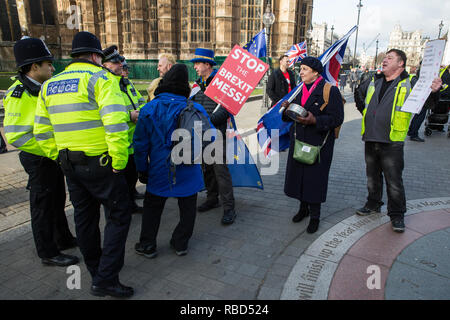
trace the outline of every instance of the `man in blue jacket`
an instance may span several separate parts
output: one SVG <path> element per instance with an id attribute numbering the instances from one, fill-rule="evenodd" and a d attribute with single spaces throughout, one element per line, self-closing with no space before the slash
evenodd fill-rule
<path id="1" fill-rule="evenodd" d="M 201 191 L 204 187 L 201 168 L 200 164 L 187 165 L 183 164 L 172 166 L 171 161 L 172 142 L 171 138 L 172 134 L 177 127 L 177 120 L 180 113 L 187 105 L 190 92 L 187 67 L 181 64 L 175 64 L 164 76 L 155 92 L 155 98 L 141 109 L 134 137 L 135 160 L 137 169 L 139 173 L 139 180 L 147 185 L 144 201 L 140 240 L 135 246 L 136 253 L 151 258 L 157 257 L 157 245 L 156 240 L 161 217 L 167 197 L 177 197 L 180 210 L 180 221 L 173 232 L 170 244 L 178 256 L 187 255 L 188 241 L 192 235 L 196 216 L 196 210 L 197 192 Z M 206 112 L 201 105 L 194 103 L 194 107 L 207 116 Z"/>

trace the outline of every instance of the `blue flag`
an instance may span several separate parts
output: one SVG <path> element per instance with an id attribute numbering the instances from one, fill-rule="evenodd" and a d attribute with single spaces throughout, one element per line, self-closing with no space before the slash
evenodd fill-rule
<path id="1" fill-rule="evenodd" d="M 232 180 L 233 187 L 249 187 L 263 189 L 263 183 L 258 169 L 246 145 L 242 139 L 237 129 L 234 118 L 231 114 L 227 122 L 227 151 L 227 164 Z"/>
<path id="2" fill-rule="evenodd" d="M 267 48 L 266 43 L 265 29 L 264 29 L 258 33 L 253 39 L 244 46 L 242 47 L 245 49 L 250 53 L 257 57 L 257 58 L 266 57 Z"/>
<path id="3" fill-rule="evenodd" d="M 290 102 L 294 99 L 303 87 L 303 82 L 302 82 L 293 89 L 285 96 L 280 100 L 269 110 L 264 114 L 258 122 L 257 128 L 258 140 L 260 146 L 265 155 L 269 157 L 275 153 L 289 148 L 289 129 L 293 122 L 284 122 L 279 111 L 283 102 L 287 100 Z M 324 67 L 324 71 L 322 75 L 326 81 L 335 84 L 335 77 L 339 72 L 346 46 L 349 38 L 358 27 L 355 26 L 342 38 L 336 42 L 319 57 Z M 278 148 L 272 148 L 272 139 L 279 139 L 279 144 Z M 273 129 L 279 130 L 277 135 Z"/>

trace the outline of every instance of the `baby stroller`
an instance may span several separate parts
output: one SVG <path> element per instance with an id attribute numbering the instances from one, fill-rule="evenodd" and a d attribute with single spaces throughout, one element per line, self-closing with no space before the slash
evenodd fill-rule
<path id="1" fill-rule="evenodd" d="M 450 100 L 446 99 L 440 99 L 437 105 L 434 109 L 428 109 L 426 118 L 425 127 L 425 132 L 424 132 L 426 136 L 431 136 L 434 130 L 435 131 L 445 132 L 445 126 L 447 126 L 447 137 L 450 137 L 450 131 L 448 122 L 449 118 Z"/>

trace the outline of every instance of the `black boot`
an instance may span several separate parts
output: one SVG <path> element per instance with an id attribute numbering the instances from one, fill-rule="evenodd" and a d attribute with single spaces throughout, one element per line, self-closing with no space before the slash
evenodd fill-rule
<path id="1" fill-rule="evenodd" d="M 309 224 L 307 228 L 307 233 L 311 233 L 310 234 L 314 233 L 318 230 L 320 219 L 317 219 L 311 218 Z"/>
<path id="2" fill-rule="evenodd" d="M 300 208 L 298 212 L 292 219 L 293 222 L 296 223 L 300 222 L 301 221 L 307 216 L 309 215 L 309 209 L 307 204 L 303 203 L 301 203 Z"/>

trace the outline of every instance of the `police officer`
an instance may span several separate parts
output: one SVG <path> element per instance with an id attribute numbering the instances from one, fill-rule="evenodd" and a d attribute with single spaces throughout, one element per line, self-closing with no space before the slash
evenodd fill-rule
<path id="1" fill-rule="evenodd" d="M 74 210 L 74 216 L 79 246 L 92 279 L 91 294 L 100 296 L 131 297 L 134 293 L 133 288 L 122 285 L 119 280 L 119 273 L 124 264 L 125 244 L 131 219 L 128 208 L 129 200 L 127 184 L 123 172 L 128 162 L 128 116 L 118 83 L 112 74 L 101 66 L 103 54 L 100 43 L 96 36 L 88 32 L 79 32 L 73 38 L 71 56 L 74 58 L 64 71 L 49 80 L 43 85 L 38 103 L 34 132 L 39 136 L 38 143 L 47 155 L 53 159 L 58 158 L 65 174 Z M 105 222 L 103 248 L 101 248 L 101 236 L 99 228 L 100 204 L 105 208 Z"/>
<path id="2" fill-rule="evenodd" d="M 4 127 L 6 138 L 10 144 L 21 150 L 19 158 L 22 165 L 29 176 L 27 189 L 30 189 L 30 205 L 32 230 L 37 252 L 43 264 L 58 266 L 66 266 L 78 263 L 79 259 L 75 256 L 63 254 L 59 251 L 75 247 L 76 241 L 69 229 L 65 213 L 65 205 L 66 197 L 64 177 L 60 167 L 56 162 L 46 157 L 46 155 L 36 142 L 37 137 L 33 136 L 33 127 L 39 91 L 42 83 L 50 78 L 55 69 L 52 64 L 54 58 L 42 40 L 33 38 L 26 38 L 18 41 L 14 46 L 14 54 L 19 71 L 14 84 L 8 89 L 4 101 L 5 112 Z"/>
<path id="3" fill-rule="evenodd" d="M 140 108 L 144 106 L 146 102 L 145 100 L 140 93 L 135 87 L 129 78 L 128 79 L 129 73 L 129 66 L 126 61 L 125 57 L 121 56 L 123 60 L 122 63 L 122 78 L 124 78 L 124 83 L 126 83 L 126 87 L 129 94 L 131 93 L 134 97 L 134 93 L 136 93 L 135 99 L 136 98 L 137 98 L 140 105 Z M 133 183 L 134 199 L 144 199 L 145 196 L 144 193 L 139 193 L 136 188 L 136 184 L 137 180 Z M 130 127 L 131 130 L 133 130 L 133 134 L 135 129 Z M 132 141 L 129 142 L 132 143 Z"/>
<path id="4" fill-rule="evenodd" d="M 103 60 L 103 65 L 112 71 L 119 83 L 120 89 L 124 99 L 130 118 L 128 122 L 129 130 L 128 132 L 130 145 L 129 149 L 129 156 L 127 166 L 124 171 L 125 177 L 126 177 L 129 190 L 130 202 L 130 209 L 131 213 L 142 213 L 143 208 L 137 205 L 135 201 L 136 199 L 136 188 L 135 188 L 138 178 L 134 157 L 134 149 L 132 144 L 134 132 L 140 109 L 145 103 L 145 101 L 129 80 L 122 76 L 124 57 L 120 55 L 117 49 L 117 46 L 113 45 L 103 51 L 105 56 Z"/>

